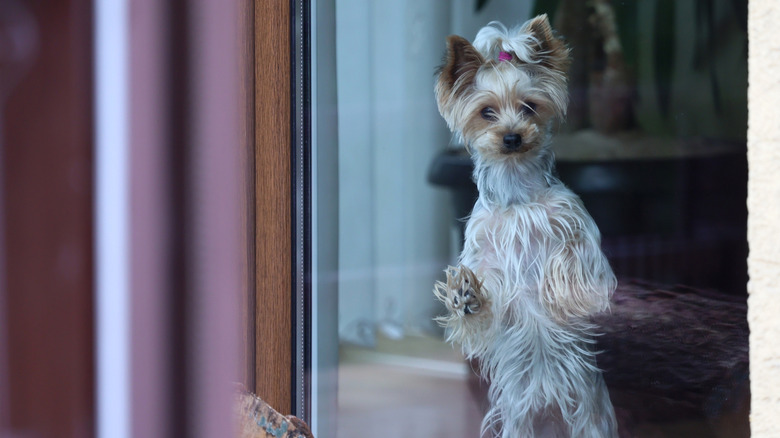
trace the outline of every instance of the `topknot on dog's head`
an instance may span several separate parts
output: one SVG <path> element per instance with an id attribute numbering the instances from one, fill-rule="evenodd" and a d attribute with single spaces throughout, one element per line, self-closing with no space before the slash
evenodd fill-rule
<path id="1" fill-rule="evenodd" d="M 498 21 L 491 22 L 479 31 L 474 41 L 473 45 L 486 59 L 499 60 L 502 52 L 512 54 L 511 61 L 519 65 L 536 65 L 550 69 L 555 73 L 565 74 L 569 66 L 569 50 L 561 39 L 557 37 L 550 25 L 547 15 L 543 14 L 538 16 L 519 26 L 509 29 Z"/>

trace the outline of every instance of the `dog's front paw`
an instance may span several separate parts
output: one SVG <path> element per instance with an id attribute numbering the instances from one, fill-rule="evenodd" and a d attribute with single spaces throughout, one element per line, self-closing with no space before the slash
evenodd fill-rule
<path id="1" fill-rule="evenodd" d="M 449 266 L 446 270 L 446 282 L 436 282 L 434 289 L 434 293 L 437 298 L 444 303 L 453 316 L 460 317 L 479 313 L 482 309 L 484 305 L 484 295 L 482 289 L 482 284 L 474 273 L 466 266 L 460 265 L 456 267 Z"/>

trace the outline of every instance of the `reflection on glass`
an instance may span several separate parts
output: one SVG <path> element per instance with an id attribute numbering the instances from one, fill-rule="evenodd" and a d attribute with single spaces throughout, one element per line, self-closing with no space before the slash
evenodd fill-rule
<path id="1" fill-rule="evenodd" d="M 398 2 L 336 0 L 339 189 L 338 302 L 339 363 L 337 436 L 417 436 L 476 437 L 489 406 L 486 384 L 475 371 L 479 365 L 445 342 L 446 333 L 433 319 L 449 312 L 432 294 L 433 283 L 445 280 L 444 268 L 456 265 L 463 246 L 465 222 L 477 195 L 471 158 L 440 117 L 433 91 L 448 35 L 458 34 L 472 42 L 478 30 L 493 19 L 512 26 L 544 12 L 571 50 L 568 87 L 569 103 L 564 123 L 557 124 L 551 147 L 556 159 L 556 176 L 581 199 L 601 232 L 601 247 L 619 281 L 609 312 L 595 317 L 597 362 L 609 391 L 621 436 L 749 437 L 746 296 L 746 45 L 746 1 L 719 0 L 618 2 L 614 1 L 406 0 Z"/>

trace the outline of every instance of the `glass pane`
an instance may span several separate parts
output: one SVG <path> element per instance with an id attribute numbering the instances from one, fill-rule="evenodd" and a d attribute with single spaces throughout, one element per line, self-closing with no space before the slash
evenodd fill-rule
<path id="1" fill-rule="evenodd" d="M 319 362 L 318 398 L 338 403 L 335 408 L 317 404 L 318 437 L 407 436 L 476 437 L 485 423 L 487 436 L 618 436 L 643 437 L 748 437 L 749 388 L 746 307 L 746 119 L 746 0 L 640 1 L 402 0 L 335 0 L 335 10 L 318 13 L 320 30 L 333 27 L 335 47 L 319 41 L 316 61 L 337 73 L 330 83 L 321 76 L 316 87 L 333 89 L 337 114 L 326 123 L 320 106 L 316 131 L 333 130 L 331 137 L 315 137 L 319 163 L 314 185 L 320 185 L 316 216 L 333 224 L 332 243 L 316 248 L 318 260 L 332 265 L 336 294 L 319 294 L 318 331 L 316 348 L 338 357 L 333 371 Z M 476 35 L 493 19 L 508 26 L 503 42 L 494 38 L 502 29 Z M 433 289 L 438 281 L 450 282 L 438 300 Z M 555 32 L 550 34 L 543 19 L 522 25 L 542 13 Z M 555 156 L 554 171 L 545 167 L 550 156 Z"/>

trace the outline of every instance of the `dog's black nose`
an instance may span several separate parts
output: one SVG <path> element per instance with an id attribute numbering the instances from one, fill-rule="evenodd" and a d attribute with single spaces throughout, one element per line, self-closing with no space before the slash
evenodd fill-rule
<path id="1" fill-rule="evenodd" d="M 520 135 L 515 133 L 511 133 L 504 135 L 503 140 L 504 146 L 508 149 L 512 150 L 516 149 L 520 147 L 522 143 L 522 139 Z"/>

